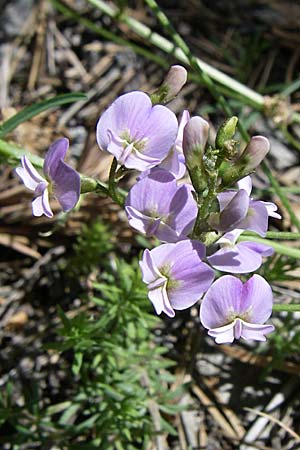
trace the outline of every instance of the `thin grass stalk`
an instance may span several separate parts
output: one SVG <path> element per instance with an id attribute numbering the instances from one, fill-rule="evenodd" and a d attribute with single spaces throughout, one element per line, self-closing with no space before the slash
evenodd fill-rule
<path id="1" fill-rule="evenodd" d="M 180 62 L 184 64 L 190 65 L 190 60 L 177 42 L 175 44 L 157 33 L 152 31 L 150 28 L 133 18 L 128 16 L 117 9 L 112 7 L 102 0 L 88 0 L 88 2 L 110 17 L 120 22 L 124 23 L 133 31 L 148 42 L 170 55 L 174 57 Z M 211 79 L 231 90 L 233 94 L 237 94 L 240 99 L 242 97 L 245 103 L 259 110 L 263 110 L 264 106 L 264 98 L 263 96 L 225 74 L 198 58 L 195 58 L 197 64 L 201 69 L 203 75 L 207 74 Z M 155 8 L 156 6 L 155 2 L 146 2 L 151 9 Z"/>
<path id="2" fill-rule="evenodd" d="M 65 16 L 77 21 L 79 23 L 96 34 L 101 36 L 105 39 L 112 42 L 122 46 L 125 46 L 132 49 L 135 53 L 144 57 L 154 62 L 164 68 L 168 68 L 169 66 L 168 62 L 163 58 L 144 48 L 130 41 L 120 37 L 104 28 L 98 25 L 96 25 L 88 19 L 83 17 L 73 9 L 65 5 L 59 0 L 49 0 L 55 8 Z"/>

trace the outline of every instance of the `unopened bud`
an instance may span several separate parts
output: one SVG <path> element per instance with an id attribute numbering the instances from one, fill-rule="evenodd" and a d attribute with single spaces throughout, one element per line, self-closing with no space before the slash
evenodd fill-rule
<path id="1" fill-rule="evenodd" d="M 268 139 L 262 136 L 253 136 L 239 159 L 241 164 L 245 165 L 245 171 L 251 172 L 259 165 L 268 153 L 270 148 L 270 144 Z"/>
<path id="2" fill-rule="evenodd" d="M 215 144 L 217 149 L 223 149 L 226 144 L 227 141 L 231 141 L 235 134 L 238 120 L 238 118 L 234 116 L 228 119 L 222 124 L 217 133 L 216 140 Z"/>
<path id="3" fill-rule="evenodd" d="M 184 129 L 183 136 L 183 151 L 187 167 L 196 192 L 202 192 L 206 187 L 205 172 L 204 174 L 203 160 L 204 150 L 207 142 L 209 130 L 209 123 L 199 116 L 195 116 L 189 120 Z"/>
<path id="4" fill-rule="evenodd" d="M 182 66 L 178 65 L 173 65 L 169 70 L 161 86 L 150 96 L 153 105 L 158 104 L 164 104 L 170 102 L 180 91 L 185 84 L 187 80 L 187 73 L 186 69 Z"/>
<path id="5" fill-rule="evenodd" d="M 169 101 L 173 99 L 179 93 L 182 88 L 186 83 L 187 79 L 187 73 L 186 69 L 182 66 L 178 65 L 172 65 L 163 83 L 167 90 L 166 101 Z"/>
<path id="6" fill-rule="evenodd" d="M 234 165 L 232 165 L 225 170 L 222 176 L 222 188 L 230 186 L 253 172 L 262 161 L 268 152 L 270 148 L 270 144 L 268 139 L 262 136 L 255 136 L 251 138 L 249 143 L 240 157 L 236 161 L 235 159 Z"/>
<path id="7" fill-rule="evenodd" d="M 202 157 L 206 143 L 208 138 L 209 126 L 208 122 L 199 116 L 195 116 L 190 119 L 186 125 L 184 129 L 183 136 L 183 150 L 187 164 L 190 162 L 193 166 L 199 163 L 199 157 Z"/>

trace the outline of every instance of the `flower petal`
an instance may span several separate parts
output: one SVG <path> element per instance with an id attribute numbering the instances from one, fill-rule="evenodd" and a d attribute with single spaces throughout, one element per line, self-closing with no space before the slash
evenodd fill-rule
<path id="1" fill-rule="evenodd" d="M 32 211 L 33 215 L 38 217 L 43 215 L 44 213 L 44 211 L 42 203 L 42 195 L 41 195 L 37 197 L 32 201 Z"/>
<path id="2" fill-rule="evenodd" d="M 242 298 L 243 286 L 242 282 L 237 278 L 230 275 L 226 275 L 221 277 L 213 283 L 206 293 L 202 301 L 200 308 L 200 320 L 204 327 L 208 329 L 213 329 L 222 327 L 233 320 L 232 316 L 234 312 L 240 309 L 240 303 Z"/>
<path id="3" fill-rule="evenodd" d="M 50 218 L 53 217 L 53 213 L 50 206 L 49 199 L 49 194 L 47 189 L 46 188 L 42 194 L 42 202 L 43 212 L 46 216 Z"/>
<path id="4" fill-rule="evenodd" d="M 156 263 L 152 257 L 151 252 L 147 249 L 146 249 L 143 254 L 143 258 L 142 259 L 139 263 L 142 273 L 142 281 L 148 284 L 152 282 L 158 278 L 162 277 L 162 275 L 159 271 L 157 267 Z"/>
<path id="5" fill-rule="evenodd" d="M 247 340 L 249 340 L 266 341 L 265 334 L 268 334 L 274 331 L 274 329 L 275 329 L 273 325 L 268 325 L 254 324 L 243 321 L 242 322 L 242 326 L 241 337 Z"/>
<path id="6" fill-rule="evenodd" d="M 210 264 L 216 269 L 225 272 L 236 273 L 238 274 L 252 272 L 258 269 L 262 263 L 262 256 L 270 256 L 274 251 L 271 247 L 261 244 L 245 241 L 247 242 L 241 242 L 231 247 L 225 245 L 225 246 L 212 255 L 207 258 Z"/>
<path id="7" fill-rule="evenodd" d="M 219 224 L 216 224 L 215 228 L 220 231 L 228 232 L 236 228 L 241 228 L 240 225 L 241 221 L 246 217 L 248 211 L 249 205 L 249 197 L 246 191 L 243 189 L 237 192 L 222 211 L 220 215 L 220 219 Z"/>
<path id="8" fill-rule="evenodd" d="M 80 175 L 72 168 L 67 164 L 64 161 L 60 160 L 56 168 L 54 176 L 52 179 L 54 187 L 54 193 L 56 197 L 63 209 L 63 211 L 68 211 L 73 208 L 76 204 L 79 198 L 80 194 Z"/>
<path id="9" fill-rule="evenodd" d="M 55 141 L 49 148 L 45 156 L 44 164 L 43 169 L 44 173 L 48 178 L 53 179 L 55 178 L 56 172 L 61 161 L 64 159 L 69 146 L 69 140 L 66 138 L 60 138 Z"/>
<path id="10" fill-rule="evenodd" d="M 143 281 L 148 285 L 148 296 L 150 300 L 153 304 L 158 315 L 162 313 L 160 312 L 164 312 L 170 317 L 174 317 L 175 313 L 170 303 L 167 292 L 166 288 L 167 282 L 167 278 L 161 274 L 157 266 L 157 261 L 162 261 L 163 258 L 165 258 L 164 249 L 160 249 L 158 246 L 155 250 L 159 249 L 159 252 L 155 252 L 157 256 L 157 260 L 153 256 L 153 250 L 150 252 L 147 248 L 144 252 L 142 262 L 141 260 L 139 264 L 142 272 L 143 277 Z M 164 245 L 159 247 L 165 247 Z"/>
<path id="11" fill-rule="evenodd" d="M 161 105 L 155 105 L 152 109 L 149 117 L 146 123 L 144 123 L 143 133 L 143 137 L 147 138 L 148 140 L 147 144 L 143 152 L 148 156 L 162 160 L 167 156 L 170 150 L 175 143 L 178 129 L 178 124 L 177 119 L 174 113 L 166 107 Z"/>
<path id="12" fill-rule="evenodd" d="M 268 226 L 268 212 L 266 208 L 261 201 L 250 200 L 249 208 L 246 217 L 240 222 L 238 224 L 237 228 L 257 232 L 260 236 L 264 237 L 266 234 Z"/>
<path id="13" fill-rule="evenodd" d="M 161 314 L 161 312 L 163 312 L 171 318 L 175 316 L 175 312 L 169 300 L 166 288 L 166 285 L 162 286 L 164 287 L 159 287 L 155 289 L 149 290 L 148 295 L 149 298 L 153 305 L 155 309 L 157 314 Z"/>
<path id="14" fill-rule="evenodd" d="M 144 122 L 149 117 L 152 107 L 151 101 L 148 95 L 139 91 L 135 91 L 122 95 L 116 99 L 102 115 L 97 123 L 96 134 L 98 145 L 102 150 L 106 150 L 110 141 L 110 137 L 107 131 L 111 131 L 114 135 L 118 136 L 125 131 L 130 132 L 131 137 L 137 138 L 141 138 Z"/>
<path id="15" fill-rule="evenodd" d="M 242 300 L 240 308 L 240 313 L 247 311 L 249 315 L 249 322 L 256 324 L 262 324 L 271 316 L 273 304 L 273 296 L 272 291 L 270 286 L 264 278 L 259 275 L 255 274 L 244 284 L 243 289 L 242 296 Z"/>
<path id="16" fill-rule="evenodd" d="M 15 169 L 15 170 L 17 174 L 22 180 L 25 186 L 29 189 L 34 191 L 38 185 L 38 184 L 42 182 L 46 182 L 46 181 L 37 171 L 31 163 L 29 159 L 24 155 L 21 158 L 21 163 L 22 167 L 19 167 Z"/>
<path id="17" fill-rule="evenodd" d="M 218 194 L 218 196 L 217 196 L 220 207 L 220 211 L 221 213 L 235 196 L 237 193 L 237 191 L 232 190 L 228 190 Z"/>
<path id="18" fill-rule="evenodd" d="M 219 344 L 228 343 L 232 343 L 234 340 L 234 322 L 233 322 L 224 326 L 212 329 L 209 329 L 208 334 L 210 336 L 214 338 L 216 343 Z"/>
<path id="19" fill-rule="evenodd" d="M 280 214 L 276 212 L 278 208 L 276 207 L 278 206 L 271 202 L 268 202 L 260 201 L 266 208 L 268 212 L 268 216 L 271 217 L 278 219 L 280 219 L 282 218 Z"/>
<path id="20" fill-rule="evenodd" d="M 179 242 L 174 246 L 173 251 L 169 254 L 169 258 L 173 263 L 170 272 L 170 287 L 168 287 L 168 294 L 171 303 L 174 308 L 180 310 L 190 307 L 198 301 L 203 293 L 209 288 L 214 278 L 214 271 L 206 264 L 201 261 L 201 257 L 204 257 L 203 252 L 205 251 L 198 241 L 185 240 Z"/>
<path id="21" fill-rule="evenodd" d="M 248 196 L 250 196 L 252 189 L 252 181 L 250 176 L 246 176 L 238 181 L 238 186 L 239 190 L 243 189 L 244 190 L 247 192 Z"/>
<path id="22" fill-rule="evenodd" d="M 176 140 L 174 145 L 167 156 L 160 165 L 160 167 L 166 169 L 174 175 L 177 180 L 182 178 L 186 171 L 185 158 L 184 158 L 182 145 L 183 139 L 183 131 L 185 126 L 190 118 L 190 113 L 185 109 L 182 114 L 178 129 Z"/>
<path id="23" fill-rule="evenodd" d="M 157 235 L 158 229 L 161 222 L 161 218 L 154 218 L 147 216 L 136 209 L 130 206 L 125 206 L 125 210 L 127 215 L 130 226 L 137 230 L 143 234 L 150 236 Z"/>
<path id="24" fill-rule="evenodd" d="M 260 243 L 249 241 L 243 241 L 245 242 L 241 242 L 237 245 L 243 245 L 243 247 L 247 247 L 248 249 L 261 255 L 265 257 L 270 256 L 274 254 L 274 249 L 271 247 L 267 245 Z"/>
<path id="25" fill-rule="evenodd" d="M 130 206 L 141 212 L 148 213 L 149 216 L 160 216 L 168 214 L 170 202 L 177 190 L 177 186 L 175 178 L 171 173 L 163 169 L 154 168 L 131 188 L 126 200 L 126 206 Z"/>
<path id="26" fill-rule="evenodd" d="M 174 146 L 173 146 L 166 158 L 159 164 L 159 167 L 163 168 L 168 171 L 174 175 L 176 179 L 180 179 L 184 176 L 186 169 L 184 156 L 183 154 L 179 154 Z"/>
<path id="27" fill-rule="evenodd" d="M 192 231 L 197 215 L 198 210 L 196 202 L 194 199 L 192 192 L 193 189 L 191 185 L 183 184 L 178 187 L 177 190 L 170 203 L 170 216 L 167 222 L 172 229 L 176 230 L 177 234 L 186 236 Z"/>
<path id="28" fill-rule="evenodd" d="M 33 215 L 38 217 L 44 215 L 50 218 L 53 217 L 53 214 L 49 204 L 48 192 L 46 188 L 42 195 L 37 196 L 32 202 L 32 211 Z"/>

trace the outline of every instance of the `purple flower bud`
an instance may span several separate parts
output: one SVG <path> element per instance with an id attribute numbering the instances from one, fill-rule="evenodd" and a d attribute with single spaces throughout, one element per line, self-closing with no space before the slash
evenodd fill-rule
<path id="1" fill-rule="evenodd" d="M 197 215 L 197 206 L 192 194 L 192 185 L 184 184 L 177 186 L 175 177 L 169 172 L 163 169 L 157 168 L 153 168 L 150 173 L 139 180 L 131 189 L 126 200 L 125 207 L 129 222 L 131 226 L 147 236 L 155 236 L 162 241 L 169 242 L 176 242 L 179 240 L 186 239 L 187 235 L 191 232 Z"/>
<path id="2" fill-rule="evenodd" d="M 268 139 L 262 136 L 253 136 L 250 141 L 246 147 L 239 160 L 246 165 L 245 171 L 250 172 L 257 168 L 261 162 L 268 153 L 270 148 L 270 144 Z"/>
<path id="3" fill-rule="evenodd" d="M 195 116 L 190 119 L 186 125 L 184 129 L 183 136 L 183 150 L 188 168 L 191 169 L 194 167 L 199 165 L 203 155 L 205 146 L 208 138 L 209 128 L 209 123 L 199 116 Z"/>
<path id="4" fill-rule="evenodd" d="M 54 217 L 49 202 L 49 192 L 53 193 L 62 207 L 63 211 L 68 211 L 76 205 L 80 195 L 80 177 L 78 173 L 63 161 L 70 142 L 65 138 L 61 138 L 54 142 L 50 147 L 45 156 L 43 171 L 46 178 L 43 178 L 36 170 L 26 156 L 21 157 L 21 167 L 16 168 L 16 172 L 28 189 L 32 190 L 35 194 L 35 198 L 32 202 L 32 210 L 34 216 L 40 216 L 44 214 L 48 217 Z"/>
<path id="5" fill-rule="evenodd" d="M 148 296 L 153 305 L 158 315 L 164 312 L 170 317 L 175 317 L 175 310 L 183 310 L 195 304 L 212 283 L 214 276 L 213 270 L 201 260 L 205 255 L 205 246 L 197 241 L 186 240 L 173 244 L 163 244 L 150 251 L 147 248 L 144 252 L 142 261 L 140 263 L 144 282 L 148 285 Z"/>
<path id="6" fill-rule="evenodd" d="M 98 144 L 101 149 L 107 151 L 115 156 L 119 163 L 128 168 L 144 171 L 158 165 L 167 155 L 174 144 L 176 138 L 178 125 L 176 117 L 174 113 L 164 106 L 160 105 L 153 106 L 148 95 L 142 92 L 136 91 L 118 97 L 100 118 L 97 125 L 96 134 Z"/>
<path id="7" fill-rule="evenodd" d="M 273 325 L 264 325 L 271 315 L 272 311 L 273 301 L 272 290 L 266 280 L 259 275 L 254 275 L 244 284 L 237 278 L 230 275 L 226 275 L 216 280 L 208 290 L 204 297 L 200 307 L 200 319 L 203 326 L 209 330 L 208 334 L 214 338 L 217 344 L 232 343 L 234 339 L 242 338 L 248 340 L 266 341 L 265 335 L 275 330 Z"/>
<path id="8" fill-rule="evenodd" d="M 245 241 L 237 243 L 237 239 L 243 231 L 238 229 L 225 234 L 216 242 L 221 248 L 210 256 L 207 259 L 211 266 L 220 271 L 239 274 L 242 273 L 249 273 L 258 269 L 261 265 L 263 261 L 262 258 L 267 256 L 271 256 L 274 252 L 273 248 L 263 244 L 250 241 Z"/>
<path id="9" fill-rule="evenodd" d="M 165 81 L 164 79 L 163 85 L 167 90 L 167 94 L 165 100 L 167 102 L 173 99 L 179 93 L 182 88 L 186 83 L 187 79 L 187 73 L 186 69 L 182 66 L 178 65 L 173 65 L 170 69 L 166 76 Z"/>

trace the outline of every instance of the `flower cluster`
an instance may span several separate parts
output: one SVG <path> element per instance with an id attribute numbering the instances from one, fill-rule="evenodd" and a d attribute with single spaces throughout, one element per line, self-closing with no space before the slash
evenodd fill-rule
<path id="1" fill-rule="evenodd" d="M 249 174 L 255 169 L 269 150 L 269 141 L 264 137 L 255 135 L 241 155 L 234 155 L 236 165 L 240 164 L 242 177 L 237 179 L 237 187 L 222 189 L 222 179 L 215 174 L 219 165 L 218 154 L 224 161 L 232 159 L 232 147 L 229 156 L 225 154 L 230 137 L 224 140 L 224 128 L 222 148 L 213 149 L 208 145 L 209 125 L 202 117 L 191 117 L 185 110 L 178 125 L 173 113 L 164 105 L 152 105 L 150 97 L 140 92 L 132 92 L 119 97 L 104 113 L 97 124 L 97 141 L 102 150 L 112 153 L 120 165 L 140 171 L 137 181 L 130 190 L 125 202 L 125 209 L 130 225 L 144 235 L 158 238 L 162 244 L 151 250 L 145 250 L 140 264 L 143 280 L 147 285 L 149 298 L 158 314 L 162 312 L 173 318 L 176 310 L 186 309 L 198 302 L 205 292 L 200 309 L 200 319 L 210 336 L 214 337 L 217 343 L 230 342 L 241 337 L 245 339 L 265 340 L 265 335 L 273 330 L 273 326 L 263 324 L 271 315 L 273 301 L 271 288 L 261 276 L 255 275 L 244 284 L 232 275 L 222 276 L 214 282 L 215 269 L 222 272 L 241 274 L 251 273 L 260 267 L 264 257 L 272 255 L 273 249 L 269 246 L 251 241 L 237 241 L 244 231 L 253 231 L 262 236 L 266 235 L 269 217 L 280 218 L 274 204 L 256 200 L 251 197 L 252 184 Z M 211 203 L 212 209 L 201 216 L 202 207 L 210 194 L 208 187 L 214 175 L 216 179 Z M 203 236 L 214 233 L 213 245 L 204 245 Z M 187 170 L 192 183 L 181 181 Z"/>
<path id="2" fill-rule="evenodd" d="M 269 217 L 280 218 L 276 205 L 251 198 L 252 183 L 250 175 L 269 151 L 269 142 L 264 136 L 255 136 L 241 153 L 234 138 L 237 121 L 235 117 L 229 119 L 220 127 L 214 144 L 209 141 L 209 123 L 199 116 L 191 117 L 187 111 L 183 111 L 179 123 L 173 112 L 164 104 L 177 94 L 186 80 L 186 71 L 178 66 L 173 66 L 160 90 L 150 96 L 143 92 L 135 91 L 122 95 L 115 100 L 102 115 L 97 123 L 96 138 L 100 149 L 114 155 L 115 167 L 119 164 L 120 170 L 110 173 L 110 187 L 115 182 L 114 175 L 123 174 L 130 168 L 140 172 L 136 182 L 129 191 L 124 205 L 130 226 L 144 235 L 158 239 L 162 243 L 152 250 L 145 250 L 140 264 L 143 280 L 147 285 L 149 298 L 158 314 L 162 312 L 173 318 L 176 310 L 183 310 L 197 303 L 204 294 L 200 309 L 200 321 L 217 343 L 231 343 L 235 338 L 265 340 L 265 335 L 273 331 L 273 326 L 264 324 L 271 314 L 273 301 L 271 288 L 261 276 L 254 275 L 244 283 L 231 274 L 250 274 L 261 266 L 264 257 L 272 255 L 274 249 L 264 244 L 239 238 L 244 231 L 252 231 L 264 238 L 268 228 Z M 34 190 L 36 197 L 33 202 L 33 214 L 52 216 L 48 198 L 49 192 L 53 192 L 64 210 L 69 210 L 75 205 L 79 197 L 80 181 L 79 175 L 63 162 L 68 145 L 67 140 L 60 139 L 50 147 L 45 159 L 44 170 L 45 178 L 41 177 L 26 158 L 22 157 L 22 167 L 16 170 L 28 188 Z M 228 273 L 215 280 L 216 271 Z"/>

